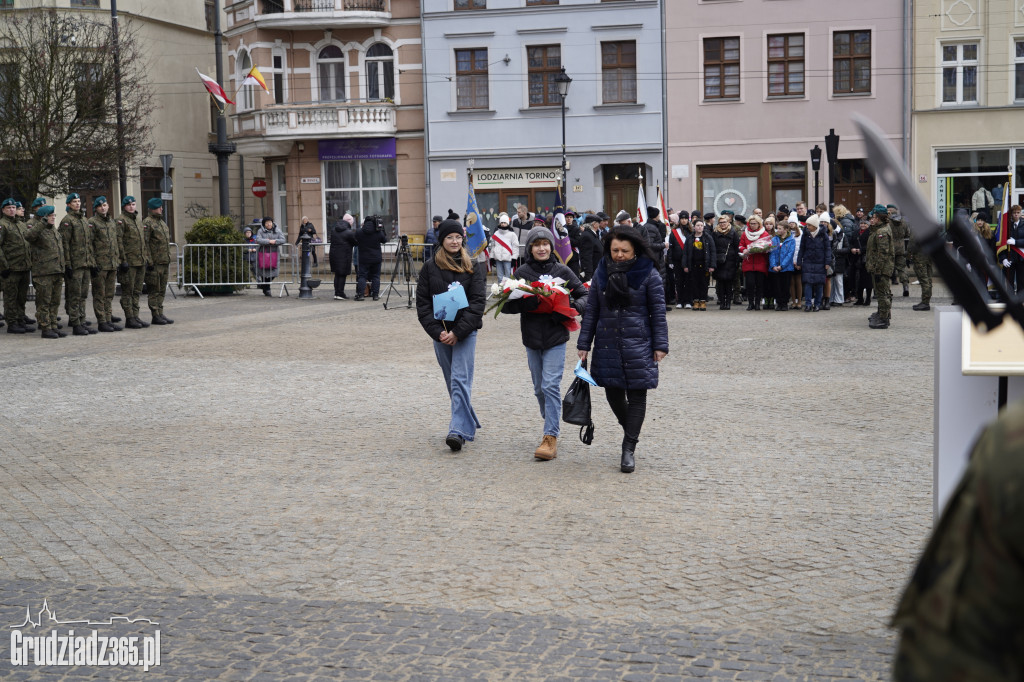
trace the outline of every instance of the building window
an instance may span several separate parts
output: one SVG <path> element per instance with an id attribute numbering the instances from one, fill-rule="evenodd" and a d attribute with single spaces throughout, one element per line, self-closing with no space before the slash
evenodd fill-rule
<path id="1" fill-rule="evenodd" d="M 740 95 L 740 40 L 737 36 L 726 38 L 707 38 L 703 40 L 704 54 L 704 99 L 738 99 Z"/>
<path id="2" fill-rule="evenodd" d="M 486 9 L 486 0 L 454 0 L 454 10 L 469 10 Z"/>
<path id="3" fill-rule="evenodd" d="M 526 0 L 526 6 L 543 5 L 557 5 L 560 0 Z"/>
<path id="4" fill-rule="evenodd" d="M 345 101 L 345 65 L 343 51 L 335 45 L 329 45 L 321 50 L 318 56 L 317 62 L 319 82 L 319 101 Z"/>
<path id="5" fill-rule="evenodd" d="M 10 9 L 14 7 L 14 0 L 0 0 L 0 9 Z"/>
<path id="6" fill-rule="evenodd" d="M 380 217 L 389 233 L 398 220 L 398 194 L 396 160 L 392 158 L 324 162 L 323 175 L 327 225 L 335 225 L 347 212 L 354 216 L 357 227 L 367 216 L 376 215 Z"/>
<path id="7" fill-rule="evenodd" d="M 561 71 L 560 45 L 549 45 L 547 46 L 527 46 L 527 53 L 529 90 L 529 107 L 559 105 L 561 101 L 555 77 Z"/>
<path id="8" fill-rule="evenodd" d="M 78 65 L 78 76 L 76 84 L 76 105 L 77 113 L 80 118 L 95 119 L 102 119 L 105 114 L 104 100 L 105 94 L 103 84 L 103 72 L 102 65 L 97 63 L 83 63 Z"/>
<path id="9" fill-rule="evenodd" d="M 272 59 L 273 67 L 272 81 L 273 83 L 273 94 L 275 104 L 283 104 L 285 100 L 284 85 L 283 55 L 273 55 Z"/>
<path id="10" fill-rule="evenodd" d="M 254 105 L 254 94 L 252 85 L 246 85 L 241 87 L 238 93 L 237 105 L 238 109 L 247 110 L 253 109 Z M 246 78 L 252 67 L 251 59 L 248 52 L 243 50 L 239 54 L 237 58 L 238 68 L 237 82 L 240 83 Z"/>
<path id="11" fill-rule="evenodd" d="M 805 94 L 804 79 L 804 58 L 805 36 L 801 34 L 768 35 L 768 98 L 801 97 Z"/>
<path id="12" fill-rule="evenodd" d="M 947 104 L 954 104 L 977 103 L 978 81 L 978 43 L 942 45 L 942 103 Z"/>
<path id="13" fill-rule="evenodd" d="M 487 48 L 483 48 L 455 50 L 456 68 L 457 109 L 485 109 L 489 108 Z"/>
<path id="14" fill-rule="evenodd" d="M 378 43 L 371 46 L 366 53 L 367 98 L 372 101 L 386 100 L 393 101 L 395 96 L 394 69 L 394 58 L 392 49 L 383 43 Z"/>
<path id="15" fill-rule="evenodd" d="M 161 184 L 164 176 L 162 167 L 141 167 L 140 172 L 140 182 L 142 198 L 138 202 L 141 212 L 148 216 L 148 208 L 143 209 L 151 198 L 161 198 Z M 173 201 L 165 201 L 163 218 L 170 228 L 173 236 L 174 220 Z M 171 175 L 173 181 L 173 168 Z"/>
<path id="16" fill-rule="evenodd" d="M 215 5 L 214 0 L 205 0 L 205 16 L 207 31 L 213 32 L 215 28 Z"/>
<path id="17" fill-rule="evenodd" d="M 636 41 L 622 41 L 618 42 L 601 42 L 602 64 L 602 100 L 604 104 L 615 103 L 636 103 L 637 99 L 636 80 Z"/>
<path id="18" fill-rule="evenodd" d="M 289 222 L 288 217 L 288 212 L 286 170 L 286 164 L 280 163 L 272 166 L 272 177 L 273 203 L 275 214 L 277 218 L 277 223 L 283 232 L 287 235 Z"/>
<path id="19" fill-rule="evenodd" d="M 833 33 L 833 94 L 871 93 L 871 31 L 846 31 Z"/>
<path id="20" fill-rule="evenodd" d="M 1015 100 L 1024 100 L 1024 40 L 1017 40 L 1015 43 L 1015 96 Z"/>
<path id="21" fill-rule="evenodd" d="M 17 115 L 20 104 L 20 66 L 14 62 L 0 63 L 0 116 L 7 118 Z"/>
<path id="22" fill-rule="evenodd" d="M 73 7 L 99 7 L 99 0 L 71 0 L 70 5 Z"/>

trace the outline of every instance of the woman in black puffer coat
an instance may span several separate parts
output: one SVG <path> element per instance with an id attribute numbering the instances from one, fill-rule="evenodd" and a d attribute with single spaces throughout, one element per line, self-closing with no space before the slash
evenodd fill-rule
<path id="1" fill-rule="evenodd" d="M 334 275 L 335 299 L 348 299 L 344 291 L 346 280 L 352 269 L 352 254 L 355 243 L 355 236 L 352 226 L 354 219 L 350 214 L 346 213 L 330 230 L 328 237 L 330 244 L 329 260 L 330 268 Z"/>
<path id="2" fill-rule="evenodd" d="M 579 358 L 585 361 L 592 344 L 595 351 L 590 371 L 598 385 L 605 388 L 607 401 L 624 431 L 620 468 L 626 474 L 635 470 L 634 452 L 645 416 L 647 391 L 658 386 L 658 363 L 668 354 L 668 334 L 663 284 L 645 240 L 631 228 L 616 227 L 605 242 L 605 255 L 596 269 L 577 345 Z"/>

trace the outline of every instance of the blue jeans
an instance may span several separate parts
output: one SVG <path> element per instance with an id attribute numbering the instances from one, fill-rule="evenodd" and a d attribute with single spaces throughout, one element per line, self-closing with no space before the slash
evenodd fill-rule
<path id="1" fill-rule="evenodd" d="M 812 306 L 821 307 L 824 287 L 824 284 L 809 284 L 805 283 L 804 288 L 805 306 Z"/>
<path id="2" fill-rule="evenodd" d="M 560 387 L 565 361 L 566 344 L 563 343 L 545 350 L 526 349 L 528 362 L 533 382 L 535 394 L 538 400 L 541 414 L 545 421 L 544 428 L 544 435 L 558 436 L 560 432 L 561 410 L 561 398 Z"/>
<path id="3" fill-rule="evenodd" d="M 511 277 L 511 261 L 495 261 L 496 265 L 496 269 L 497 281 L 500 283 L 505 278 Z"/>
<path id="4" fill-rule="evenodd" d="M 451 417 L 448 433 L 460 435 L 467 441 L 474 440 L 475 432 L 481 425 L 471 405 L 471 394 L 474 370 L 476 330 L 453 346 L 434 341 L 435 356 L 442 371 L 451 402 Z"/>

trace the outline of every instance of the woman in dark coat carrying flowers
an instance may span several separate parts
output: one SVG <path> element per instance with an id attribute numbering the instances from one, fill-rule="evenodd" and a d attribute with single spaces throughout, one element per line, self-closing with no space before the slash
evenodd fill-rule
<path id="1" fill-rule="evenodd" d="M 475 263 L 464 246 L 464 233 L 462 225 L 457 220 L 444 220 L 438 230 L 438 246 L 431 259 L 425 262 L 419 274 L 416 295 L 418 318 L 423 328 L 433 341 L 436 358 L 442 371 L 451 402 L 451 416 L 446 443 L 452 451 L 459 451 L 465 442 L 474 440 L 476 429 L 481 426 L 470 402 L 475 362 L 476 333 L 481 328 L 485 302 L 485 263 Z M 433 296 L 449 291 L 452 284 L 458 282 L 465 290 L 468 306 L 459 310 L 454 320 L 446 323 L 434 315 Z"/>
<path id="2" fill-rule="evenodd" d="M 663 283 L 644 239 L 633 229 L 616 227 L 605 244 L 605 255 L 596 269 L 577 345 L 579 359 L 586 360 L 592 344 L 595 348 L 590 371 L 598 385 L 605 388 L 607 401 L 624 431 L 620 468 L 626 474 L 635 470 L 634 453 L 645 415 L 647 391 L 658 385 L 658 363 L 668 354 L 668 334 Z"/>

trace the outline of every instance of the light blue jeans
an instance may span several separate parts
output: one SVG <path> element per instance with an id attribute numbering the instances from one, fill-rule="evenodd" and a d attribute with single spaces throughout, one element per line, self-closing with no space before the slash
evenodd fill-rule
<path id="1" fill-rule="evenodd" d="M 505 278 L 511 277 L 512 268 L 511 270 L 512 262 L 510 261 L 495 261 L 496 267 L 496 273 L 498 284 Z"/>
<path id="2" fill-rule="evenodd" d="M 448 433 L 460 435 L 467 441 L 473 441 L 476 431 L 481 425 L 471 405 L 471 394 L 474 370 L 475 349 L 477 332 L 474 331 L 465 338 L 460 340 L 453 347 L 434 340 L 435 355 L 442 370 L 451 403 L 451 418 Z"/>
<path id="3" fill-rule="evenodd" d="M 561 400 L 560 385 L 564 370 L 566 346 L 564 343 L 545 350 L 526 349 L 528 362 L 534 386 L 534 391 L 540 407 L 540 412 L 545 421 L 544 428 L 544 435 L 558 436 L 560 432 L 561 410 Z"/>

